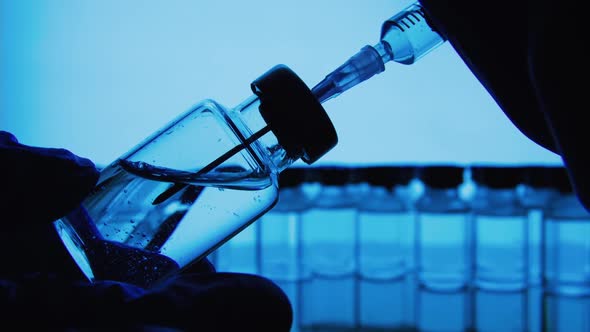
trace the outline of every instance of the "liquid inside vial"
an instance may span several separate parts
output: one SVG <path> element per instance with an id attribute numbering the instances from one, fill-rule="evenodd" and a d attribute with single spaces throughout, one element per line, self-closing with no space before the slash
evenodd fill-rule
<path id="1" fill-rule="evenodd" d="M 90 279 L 112 279 L 146 286 L 166 275 L 194 261 L 196 257 L 203 257 L 218 244 L 246 226 L 275 203 L 276 191 L 269 174 L 258 169 L 247 169 L 241 166 L 221 166 L 205 174 L 195 177 L 195 173 L 164 168 L 140 162 L 130 162 L 121 160 L 104 169 L 98 184 L 83 204 L 90 218 L 82 218 L 78 215 L 69 215 L 57 224 L 60 234 L 69 250 Z M 178 183 L 184 183 L 181 189 L 159 204 L 154 205 L 155 200 Z"/>

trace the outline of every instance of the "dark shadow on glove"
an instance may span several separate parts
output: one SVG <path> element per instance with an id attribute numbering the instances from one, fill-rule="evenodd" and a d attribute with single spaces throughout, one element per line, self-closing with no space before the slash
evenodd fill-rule
<path id="1" fill-rule="evenodd" d="M 79 157 L 64 149 L 60 149 L 33 147 L 18 143 L 17 139 L 12 134 L 0 130 L 0 175 L 2 182 L 2 193 L 0 203 L 0 210 L 3 214 L 12 216 L 9 220 L 4 222 L 2 226 L 4 230 L 29 229 L 33 226 L 50 223 L 75 208 L 91 191 L 97 182 L 99 173 L 93 162 L 88 159 Z"/>

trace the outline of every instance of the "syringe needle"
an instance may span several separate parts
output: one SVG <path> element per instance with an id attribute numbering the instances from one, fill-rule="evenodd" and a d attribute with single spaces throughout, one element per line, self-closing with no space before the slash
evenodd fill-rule
<path id="1" fill-rule="evenodd" d="M 384 63 L 390 60 L 388 50 L 385 49 L 388 45 L 381 43 L 374 46 L 366 46 L 335 70 L 329 74 L 311 90 L 318 100 L 323 103 L 331 98 L 335 97 L 341 93 L 379 73 L 383 72 L 385 68 Z"/>
<path id="2" fill-rule="evenodd" d="M 205 174 L 211 171 L 217 167 L 237 153 L 248 146 L 252 143 L 260 138 L 271 130 L 269 126 L 265 126 L 265 127 L 255 133 L 243 142 L 235 146 L 198 171 L 193 175 L 196 177 L 200 175 Z M 157 205 L 165 201 L 189 185 L 184 183 L 175 183 L 155 198 L 151 205 Z"/>

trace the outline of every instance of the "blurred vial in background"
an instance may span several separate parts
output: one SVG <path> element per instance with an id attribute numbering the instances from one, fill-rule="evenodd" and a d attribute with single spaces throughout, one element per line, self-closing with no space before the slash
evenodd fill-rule
<path id="1" fill-rule="evenodd" d="M 590 214 L 585 210 L 572 190 L 565 168 L 561 167 L 555 169 L 552 183 L 559 192 L 549 203 L 546 212 L 544 227 L 545 240 L 544 245 L 544 285 L 547 292 L 557 294 L 579 296 L 590 296 Z"/>
<path id="2" fill-rule="evenodd" d="M 365 169 L 366 180 L 370 187 L 369 191 L 360 201 L 358 205 L 358 231 L 359 253 L 359 274 L 362 279 L 393 279 L 401 277 L 408 272 L 408 251 L 412 249 L 407 246 L 406 240 L 409 234 L 409 227 L 413 225 L 414 214 L 410 209 L 407 194 L 407 186 L 413 177 L 412 168 L 401 166 L 374 166 Z"/>
<path id="3" fill-rule="evenodd" d="M 473 322 L 473 331 L 482 332 L 515 331 L 532 331 L 529 326 L 528 313 L 528 295 L 525 289 L 518 291 L 511 292 L 503 291 L 492 291 L 481 289 L 476 289 L 474 302 L 472 308 L 474 313 Z M 540 319 L 540 314 L 536 317 Z"/>
<path id="4" fill-rule="evenodd" d="M 475 193 L 471 201 L 474 231 L 474 267 L 475 271 L 474 282 L 480 288 L 491 290 L 518 290 L 528 287 L 528 219 L 527 212 L 521 203 L 517 188 L 523 181 L 523 172 L 522 167 L 494 165 L 473 165 L 471 169 L 471 176 L 476 186 Z"/>
<path id="5" fill-rule="evenodd" d="M 294 281 L 299 279 L 301 254 L 300 250 L 301 226 L 301 213 L 308 209 L 311 203 L 311 199 L 304 190 L 305 173 L 306 169 L 302 167 L 294 167 L 284 170 L 279 176 L 279 196 L 277 204 L 259 220 L 261 245 L 261 275 L 276 280 Z"/>
<path id="6" fill-rule="evenodd" d="M 260 224 L 256 222 L 251 224 L 222 245 L 209 255 L 208 258 L 218 272 L 228 272 L 241 273 L 256 274 L 260 273 L 260 256 L 261 252 L 259 235 L 260 229 Z M 189 214 L 188 218 L 192 217 Z"/>
<path id="7" fill-rule="evenodd" d="M 415 245 L 415 252 L 418 280 L 422 287 L 426 287 L 433 290 L 459 290 L 468 285 L 470 275 L 469 271 L 470 253 L 468 234 L 468 217 L 469 207 L 467 202 L 460 197 L 459 188 L 463 181 L 464 167 L 456 165 L 424 165 L 419 170 L 418 176 L 424 185 L 423 195 L 415 203 L 416 216 Z"/>
<path id="8" fill-rule="evenodd" d="M 544 292 L 542 287 L 530 286 L 527 289 L 522 291 L 526 296 L 526 306 L 528 307 L 526 312 L 527 326 L 529 332 L 546 331 L 542 329 L 542 321 L 546 312 L 543 307 L 543 300 Z M 505 293 L 511 293 L 509 292 L 502 292 Z"/>
<path id="9" fill-rule="evenodd" d="M 301 305 L 300 322 L 301 328 L 318 328 L 340 330 L 356 327 L 357 321 L 355 310 L 357 304 L 356 293 L 356 234 L 357 202 L 363 191 L 361 168 L 341 165 L 342 166 L 324 166 L 314 167 L 310 175 L 310 181 L 318 181 L 320 185 L 319 192 L 315 195 L 312 205 L 302 215 L 301 223 L 302 229 L 301 239 L 302 260 Z"/>
<path id="10" fill-rule="evenodd" d="M 279 174 L 279 197 L 276 205 L 271 210 L 261 217 L 259 222 L 261 251 L 260 262 L 260 274 L 274 281 L 285 293 L 289 299 L 293 308 L 293 332 L 297 331 L 301 306 L 301 295 L 299 289 L 299 282 L 301 275 L 301 214 L 310 207 L 313 191 L 308 190 L 311 184 L 306 181 L 311 168 L 303 167 L 291 167 Z"/>
<path id="11" fill-rule="evenodd" d="M 529 286 L 537 286 L 541 284 L 542 258 L 541 260 L 542 246 L 542 225 L 544 217 L 544 212 L 549 202 L 558 192 L 551 184 L 551 173 L 559 166 L 543 165 L 529 165 L 523 167 L 523 183 L 520 189 L 520 197 L 522 204 L 527 211 L 528 215 L 529 235 Z"/>
<path id="12" fill-rule="evenodd" d="M 261 270 L 260 225 L 257 221 L 248 226 L 214 251 L 208 257 L 218 272 L 231 272 L 238 273 L 259 274 Z"/>
<path id="13" fill-rule="evenodd" d="M 361 327 L 379 329 L 395 329 L 409 326 L 412 318 L 410 313 L 413 308 L 408 304 L 409 292 L 405 277 L 409 271 L 408 252 L 412 249 L 409 245 L 408 238 L 410 234 L 409 230 L 413 225 L 414 212 L 409 208 L 408 186 L 413 177 L 413 168 L 409 166 L 395 165 L 386 166 L 369 166 L 364 169 L 365 181 L 369 185 L 368 190 L 358 203 L 358 222 L 357 233 L 358 237 L 359 289 L 359 322 Z"/>
<path id="14" fill-rule="evenodd" d="M 586 332 L 590 331 L 590 297 L 578 297 L 564 296 L 557 294 L 550 294 L 546 293 L 544 297 L 544 308 L 545 314 L 542 323 L 542 331 L 575 332 Z"/>
<path id="15" fill-rule="evenodd" d="M 352 275 L 356 270 L 355 255 L 355 222 L 357 214 L 357 209 L 356 205 L 358 197 L 349 188 L 355 184 L 351 183 L 353 168 L 345 166 L 322 166 L 316 168 L 314 177 L 318 179 L 321 186 L 309 209 L 302 214 L 302 267 L 304 276 L 308 275 L 334 277 Z"/>
<path id="16" fill-rule="evenodd" d="M 424 192 L 424 185 L 419 176 L 419 172 L 420 166 L 417 164 L 410 164 L 403 167 L 409 167 L 412 177 L 408 183 L 408 185 L 399 187 L 399 191 L 403 191 L 402 195 L 408 199 L 409 212 L 413 215 L 407 231 L 408 233 L 407 237 L 403 239 L 404 243 L 408 248 L 407 255 L 408 255 L 407 259 L 408 269 L 413 275 L 417 268 L 415 243 L 416 239 L 416 207 L 417 202 Z"/>

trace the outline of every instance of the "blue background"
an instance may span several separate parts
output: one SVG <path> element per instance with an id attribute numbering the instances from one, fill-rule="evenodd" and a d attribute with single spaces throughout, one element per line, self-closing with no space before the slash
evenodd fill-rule
<path id="1" fill-rule="evenodd" d="M 378 0 L 369 1 L 327 0 L 273 1 L 269 0 L 233 1 L 168 1 L 0 0 L 1 47 L 0 129 L 13 132 L 21 142 L 32 145 L 66 148 L 99 164 L 109 163 L 180 113 L 206 97 L 232 108 L 251 94 L 249 83 L 274 65 L 281 63 L 288 65 L 311 87 L 363 46 L 378 43 L 381 23 L 412 2 L 406 1 Z M 468 163 L 484 161 L 515 164 L 524 163 L 562 163 L 558 157 L 529 140 L 514 127 L 460 59 L 449 44 L 445 43 L 412 66 L 389 62 L 385 71 L 325 104 L 339 134 L 339 145 L 317 163 L 363 164 L 385 162 L 430 162 L 445 161 Z"/>

